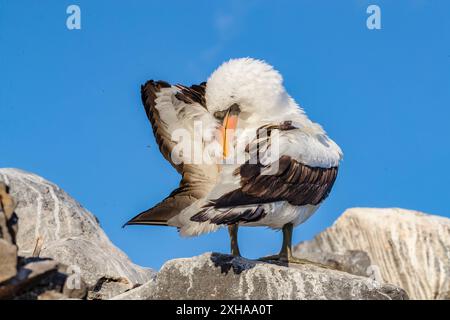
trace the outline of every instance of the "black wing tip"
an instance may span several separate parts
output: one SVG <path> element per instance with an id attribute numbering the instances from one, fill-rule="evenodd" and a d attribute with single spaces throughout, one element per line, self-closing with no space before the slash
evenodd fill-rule
<path id="1" fill-rule="evenodd" d="M 167 223 L 167 221 L 143 221 L 145 220 L 139 221 L 135 221 L 131 220 L 122 225 L 122 229 L 126 227 L 126 226 L 137 225 L 141 225 L 158 226 L 169 226 Z"/>
<path id="2" fill-rule="evenodd" d="M 160 88 L 170 88 L 171 86 L 171 84 L 163 80 L 157 80 L 149 79 L 151 80 L 147 80 L 144 84 L 141 84 L 141 95 L 144 96 L 144 93 L 145 95 L 147 89 L 149 89 L 153 91 L 159 91 Z"/>
<path id="3" fill-rule="evenodd" d="M 135 218 L 134 218 L 130 220 L 125 223 L 121 226 L 122 229 L 126 227 L 127 226 L 136 224 Z"/>
<path id="4" fill-rule="evenodd" d="M 147 214 L 149 210 L 147 210 L 140 213 L 122 225 L 122 229 L 126 227 L 126 226 L 135 225 L 145 225 L 164 226 L 169 226 L 166 220 L 159 220 L 147 219 L 142 217 L 146 212 Z"/>
<path id="5" fill-rule="evenodd" d="M 140 92 L 141 96 L 141 101 L 148 116 L 150 120 L 150 115 L 151 105 L 154 104 L 154 100 L 152 103 L 152 100 L 156 99 L 156 92 L 159 92 L 161 88 L 167 88 L 171 87 L 171 84 L 165 81 L 161 80 L 155 80 L 151 79 L 142 84 Z M 150 97 L 150 101 L 148 100 Z"/>
<path id="6" fill-rule="evenodd" d="M 145 89 L 145 88 L 149 86 L 153 88 L 167 88 L 171 87 L 171 84 L 166 81 L 162 80 L 158 80 L 150 79 L 151 80 L 147 80 L 144 84 L 141 85 L 141 91 Z"/>

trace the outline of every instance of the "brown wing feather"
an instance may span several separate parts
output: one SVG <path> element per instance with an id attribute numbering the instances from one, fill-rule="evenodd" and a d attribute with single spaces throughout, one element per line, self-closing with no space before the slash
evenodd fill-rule
<path id="1" fill-rule="evenodd" d="M 159 112 L 156 106 L 157 93 L 159 93 L 162 88 L 171 88 L 170 84 L 164 81 L 158 81 L 150 80 L 145 83 L 146 84 L 141 86 L 141 97 L 144 108 L 152 127 L 153 132 L 160 151 L 166 160 L 170 162 L 173 167 L 180 173 L 182 172 L 182 166 L 173 162 L 171 158 L 171 151 L 175 144 L 171 140 L 171 136 L 167 129 L 167 124 L 164 124 L 161 120 Z"/>
<path id="2" fill-rule="evenodd" d="M 191 87 L 187 87 L 179 84 L 175 86 L 181 90 L 182 91 L 176 94 L 177 99 L 189 104 L 196 103 L 198 103 L 206 109 L 207 109 L 206 104 L 205 94 L 206 86 L 206 82 L 203 82 L 199 85 L 192 85 Z"/>
<path id="3" fill-rule="evenodd" d="M 261 175 L 260 172 L 263 165 L 247 163 L 239 167 L 235 174 L 239 174 L 241 178 L 241 187 L 226 194 L 217 199 L 213 200 L 198 213 L 191 218 L 192 221 L 200 222 L 209 221 L 218 224 L 226 224 L 257 221 L 264 217 L 266 213 L 261 205 L 265 203 L 284 201 L 296 206 L 311 205 L 317 205 L 323 201 L 329 194 L 337 176 L 338 167 L 324 168 L 307 166 L 288 156 L 282 156 L 279 160 L 279 164 L 278 171 L 272 175 Z M 212 207 L 223 210 L 212 218 L 207 210 Z M 251 208 L 241 207 L 251 204 Z"/>
<path id="4" fill-rule="evenodd" d="M 167 128 L 168 126 L 162 121 L 156 105 L 157 94 L 163 88 L 167 88 L 172 87 L 168 82 L 151 80 L 141 87 L 141 92 L 142 102 L 148 118 L 151 124 L 156 141 L 163 156 L 182 176 L 179 187 L 172 192 L 168 197 L 153 207 L 139 214 L 124 225 L 140 224 L 149 225 L 167 225 L 168 220 L 180 213 L 180 211 L 189 206 L 198 199 L 206 196 L 212 187 L 218 175 L 218 170 L 217 166 L 203 166 L 183 163 L 175 164 L 171 158 L 171 152 L 175 144 L 171 139 L 171 135 Z M 187 104 L 201 104 L 206 110 L 205 95 L 206 82 L 201 84 L 189 87 L 177 85 L 179 92 L 175 93 L 175 98 Z"/>
<path id="5" fill-rule="evenodd" d="M 235 174 L 241 175 L 241 188 L 230 192 L 213 201 L 212 205 L 217 208 L 233 206 L 256 204 L 260 204 L 279 201 L 286 201 L 290 204 L 300 206 L 309 204 L 316 205 L 323 201 L 329 194 L 337 176 L 338 171 L 338 167 L 325 168 L 308 166 L 303 164 L 288 156 L 282 156 L 279 160 L 279 169 L 275 174 L 269 175 L 261 175 L 260 172 L 262 165 L 258 164 L 251 164 L 247 163 L 239 167 L 239 169 Z"/>
<path id="6" fill-rule="evenodd" d="M 225 224 L 248 221 L 249 212 L 244 208 L 239 211 L 239 206 L 252 206 L 254 211 L 250 213 L 253 221 L 263 218 L 265 214 L 260 205 L 273 202 L 284 201 L 296 206 L 311 205 L 318 205 L 328 196 L 337 177 L 338 167 L 325 168 L 308 166 L 288 156 L 284 155 L 278 159 L 278 169 L 276 173 L 263 175 L 261 171 L 264 167 L 259 161 L 255 164 L 248 162 L 237 168 L 233 175 L 240 175 L 240 188 L 231 191 L 216 199 L 212 200 L 197 214 L 192 217 L 192 221 L 202 222 L 209 220 L 214 223 Z M 279 124 L 268 125 L 261 127 L 267 130 L 267 136 L 261 139 L 267 139 L 265 143 L 270 143 L 271 130 L 287 131 L 297 129 L 289 120 Z M 259 141 L 251 148 L 248 144 L 245 152 L 257 152 L 253 156 L 258 160 L 259 150 Z M 212 207 L 226 210 L 217 216 L 211 218 L 208 208 Z"/>

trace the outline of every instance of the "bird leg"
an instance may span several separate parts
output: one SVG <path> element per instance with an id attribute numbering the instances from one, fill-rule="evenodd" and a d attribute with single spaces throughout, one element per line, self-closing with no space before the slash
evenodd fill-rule
<path id="1" fill-rule="evenodd" d="M 265 257 L 258 259 L 264 261 L 278 261 L 283 263 L 306 264 L 310 264 L 318 266 L 324 268 L 329 268 L 328 266 L 305 259 L 298 258 L 293 256 L 292 251 L 292 242 L 293 226 L 292 222 L 287 224 L 282 227 L 283 237 L 283 241 L 281 249 L 279 254 Z"/>
<path id="2" fill-rule="evenodd" d="M 230 239 L 231 249 L 231 253 L 233 256 L 237 256 L 239 257 L 241 256 L 238 244 L 238 236 L 237 238 L 238 232 L 238 224 L 230 224 L 229 226 L 228 224 L 228 228 Z"/>

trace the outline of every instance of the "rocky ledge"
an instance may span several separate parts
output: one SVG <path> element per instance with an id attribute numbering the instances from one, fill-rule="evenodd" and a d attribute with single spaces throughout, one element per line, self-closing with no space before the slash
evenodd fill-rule
<path id="1" fill-rule="evenodd" d="M 351 299 L 402 300 L 408 298 L 404 290 L 389 284 L 383 284 L 366 277 L 357 276 L 344 272 L 319 267 L 312 265 L 296 265 L 284 266 L 259 262 L 217 253 L 208 253 L 195 257 L 171 260 L 164 264 L 155 279 L 142 286 L 117 296 L 113 299 L 259 299 L 294 299 L 298 300 L 325 299 Z"/>
<path id="2" fill-rule="evenodd" d="M 57 186 L 36 175 L 15 169 L 0 169 L 0 299 L 242 299 L 409 299 L 449 299 L 450 259 L 450 219 L 399 209 L 349 209 L 333 225 L 310 241 L 298 244 L 295 255 L 329 266 L 324 268 L 313 265 L 276 265 L 215 253 L 208 253 L 195 257 L 171 260 L 165 263 L 159 272 L 133 264 L 124 253 L 112 244 L 101 228 L 96 218 Z"/>
<path id="3" fill-rule="evenodd" d="M 352 268 L 359 274 L 363 274 L 365 270 L 380 281 L 394 284 L 404 289 L 412 299 L 450 299 L 450 219 L 438 216 L 425 214 L 420 212 L 395 208 L 378 209 L 374 208 L 353 208 L 345 211 L 343 215 L 329 228 L 319 234 L 312 240 L 301 243 L 296 247 L 295 254 L 313 261 L 324 263 L 348 271 Z"/>
<path id="4" fill-rule="evenodd" d="M 100 226 L 97 218 L 57 186 L 36 175 L 15 169 L 0 169 L 0 202 L 2 203 L 0 213 L 0 297 L 19 297 L 44 299 L 49 298 L 73 298 L 106 299 L 147 282 L 154 277 L 155 271 L 133 264 L 123 252 L 112 244 Z M 78 288 L 85 288 L 84 293 L 63 295 L 69 292 L 71 287 Z"/>

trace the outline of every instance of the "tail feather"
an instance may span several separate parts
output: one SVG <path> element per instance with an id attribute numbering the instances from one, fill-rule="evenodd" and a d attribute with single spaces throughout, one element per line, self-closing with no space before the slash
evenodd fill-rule
<path id="1" fill-rule="evenodd" d="M 183 190 L 179 188 L 173 192 L 169 196 L 159 203 L 153 207 L 147 210 L 142 212 L 124 224 L 123 228 L 128 225 L 146 225 L 169 226 L 178 226 L 170 223 L 169 224 L 169 220 L 176 216 L 184 209 L 190 206 L 196 199 L 193 199 L 191 195 L 186 194 Z"/>

